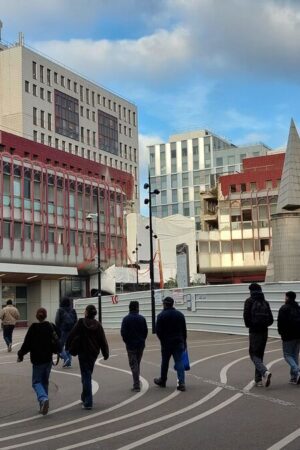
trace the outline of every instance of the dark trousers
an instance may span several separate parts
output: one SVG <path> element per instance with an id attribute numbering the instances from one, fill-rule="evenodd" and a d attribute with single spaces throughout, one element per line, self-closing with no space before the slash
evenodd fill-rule
<path id="1" fill-rule="evenodd" d="M 263 363 L 264 353 L 268 337 L 268 332 L 267 330 L 263 332 L 249 332 L 249 355 L 255 366 L 255 382 L 258 382 L 262 380 L 262 377 L 267 370 L 266 366 Z"/>
<path id="2" fill-rule="evenodd" d="M 127 348 L 128 359 L 130 368 L 132 372 L 133 380 L 133 387 L 135 388 L 139 388 L 140 386 L 140 365 L 143 354 L 144 348 L 134 349 L 136 350 L 129 349 Z"/>
<path id="3" fill-rule="evenodd" d="M 6 344 L 8 346 L 12 343 L 12 339 L 13 331 L 15 327 L 15 325 L 3 325 L 3 337 Z"/>
<path id="4" fill-rule="evenodd" d="M 92 386 L 92 375 L 96 359 L 88 359 L 83 355 L 78 355 L 81 374 L 82 390 L 81 399 L 86 407 L 93 407 Z"/>
<path id="5" fill-rule="evenodd" d="M 171 356 L 173 356 L 177 373 L 177 377 L 180 384 L 184 384 L 185 380 L 185 375 L 184 366 L 182 360 L 182 355 L 184 351 L 184 347 L 183 343 L 178 345 L 165 345 L 167 346 L 162 345 L 161 350 L 162 357 L 161 368 L 161 378 L 162 382 L 166 382 L 168 373 L 169 363 Z"/>

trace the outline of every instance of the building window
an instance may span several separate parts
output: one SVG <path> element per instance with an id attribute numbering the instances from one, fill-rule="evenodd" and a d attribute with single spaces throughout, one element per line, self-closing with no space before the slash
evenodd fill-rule
<path id="1" fill-rule="evenodd" d="M 80 101 L 84 102 L 83 101 L 83 87 L 84 86 L 80 85 Z"/>
<path id="2" fill-rule="evenodd" d="M 90 131 L 91 130 L 87 129 L 87 144 L 90 145 Z"/>
<path id="3" fill-rule="evenodd" d="M 246 192 L 246 185 L 247 184 L 243 183 L 241 185 L 241 192 Z"/>
<path id="4" fill-rule="evenodd" d="M 61 75 L 61 86 L 64 87 L 65 87 L 65 77 Z"/>
<path id="5" fill-rule="evenodd" d="M 51 122 L 52 120 L 51 115 L 52 114 L 48 113 L 48 130 L 51 131 Z"/>
<path id="6" fill-rule="evenodd" d="M 96 116 L 94 110 L 92 113 L 92 119 L 94 123 L 96 120 Z"/>
<path id="7" fill-rule="evenodd" d="M 35 107 L 33 107 L 33 124 L 36 125 L 37 125 L 37 108 Z"/>
<path id="8" fill-rule="evenodd" d="M 48 146 L 50 146 L 51 148 L 52 144 L 52 137 L 50 136 L 48 136 Z"/>
<path id="9" fill-rule="evenodd" d="M 188 186 L 189 184 L 189 173 L 187 172 L 183 173 L 182 174 L 182 184 L 183 188 L 184 186 Z"/>
<path id="10" fill-rule="evenodd" d="M 89 89 L 86 88 L 86 103 L 89 104 Z"/>
<path id="11" fill-rule="evenodd" d="M 55 138 L 55 148 L 57 148 L 58 150 L 59 146 L 59 142 L 58 138 Z"/>
<path id="12" fill-rule="evenodd" d="M 84 127 L 81 127 L 81 142 L 84 143 Z"/>
<path id="13" fill-rule="evenodd" d="M 40 97 L 43 101 L 44 99 L 44 88 L 40 88 Z"/>
<path id="14" fill-rule="evenodd" d="M 175 175 L 171 175 L 171 188 L 177 188 L 178 184 L 177 179 L 177 174 L 173 174 Z"/>
<path id="15" fill-rule="evenodd" d="M 183 191 L 183 202 L 189 201 L 189 190 L 188 188 L 184 188 Z"/>
<path id="16" fill-rule="evenodd" d="M 45 112 L 41 110 L 40 115 L 40 126 L 43 128 L 45 128 Z"/>
<path id="17" fill-rule="evenodd" d="M 71 89 L 71 80 L 69 79 L 67 79 L 67 87 L 70 91 Z"/>
<path id="18" fill-rule="evenodd" d="M 49 69 L 47 69 L 47 85 L 50 86 L 51 86 L 51 70 Z"/>
<path id="19" fill-rule="evenodd" d="M 137 113 L 133 112 L 133 125 L 136 126 L 136 114 Z"/>
<path id="20" fill-rule="evenodd" d="M 37 131 L 34 130 L 33 133 L 33 139 L 36 143 L 37 141 Z"/>
<path id="21" fill-rule="evenodd" d="M 216 166 L 218 167 L 223 166 L 223 158 L 221 157 L 217 157 L 216 160 Z"/>
<path id="22" fill-rule="evenodd" d="M 96 92 L 92 91 L 92 106 L 95 107 L 95 93 Z"/>
<path id="23" fill-rule="evenodd" d="M 40 65 L 40 82 L 43 83 L 44 83 L 44 66 Z"/>
<path id="24" fill-rule="evenodd" d="M 45 137 L 44 133 L 41 133 L 41 143 L 44 144 L 45 138 Z"/>
<path id="25" fill-rule="evenodd" d="M 273 186 L 272 181 L 273 180 L 266 180 L 266 189 L 272 189 Z"/>
<path id="26" fill-rule="evenodd" d="M 54 91 L 55 97 L 55 132 L 68 137 L 72 139 L 79 140 L 79 123 L 78 100 L 72 97 L 57 90 Z"/>
<path id="27" fill-rule="evenodd" d="M 230 185 L 230 191 L 231 193 L 235 193 L 236 191 L 236 185 Z"/>
<path id="28" fill-rule="evenodd" d="M 86 109 L 86 115 L 87 119 L 90 119 L 90 110 L 88 109 Z"/>
<path id="29" fill-rule="evenodd" d="M 57 85 L 58 81 L 58 75 L 55 71 L 54 74 L 54 83 L 56 83 Z"/>
<path id="30" fill-rule="evenodd" d="M 47 91 L 47 100 L 50 104 L 52 102 L 52 98 L 51 91 Z"/>
<path id="31" fill-rule="evenodd" d="M 29 86 L 29 82 L 25 80 L 25 92 L 29 93 L 30 91 Z"/>
<path id="32" fill-rule="evenodd" d="M 96 147 L 96 132 L 93 132 L 93 147 Z"/>
<path id="33" fill-rule="evenodd" d="M 178 201 L 178 193 L 177 189 L 173 189 L 172 192 L 172 201 L 173 203 Z"/>
<path id="34" fill-rule="evenodd" d="M 99 149 L 115 154 L 118 154 L 118 120 L 113 116 L 102 111 L 98 110 L 98 143 Z"/>
<path id="35" fill-rule="evenodd" d="M 166 173 L 166 158 L 165 145 L 163 144 L 161 145 L 160 146 L 160 169 L 161 175 L 167 174 Z"/>
<path id="36" fill-rule="evenodd" d="M 33 95 L 36 96 L 37 96 L 37 85 L 33 84 Z"/>
<path id="37" fill-rule="evenodd" d="M 73 85 L 74 92 L 77 93 L 77 82 L 74 82 Z"/>
<path id="38" fill-rule="evenodd" d="M 256 190 L 256 182 L 251 182 L 250 184 L 250 188 L 251 192 L 257 191 Z"/>
<path id="39" fill-rule="evenodd" d="M 37 66 L 36 62 L 33 61 L 32 64 L 32 75 L 33 79 L 37 79 Z"/>
<path id="40" fill-rule="evenodd" d="M 187 204 L 183 204 L 183 215 L 185 216 L 189 216 L 190 214 L 190 208 L 188 202 Z"/>

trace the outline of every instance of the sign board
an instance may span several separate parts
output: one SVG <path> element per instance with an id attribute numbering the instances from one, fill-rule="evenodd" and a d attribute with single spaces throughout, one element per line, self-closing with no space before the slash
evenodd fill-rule
<path id="1" fill-rule="evenodd" d="M 162 295 L 162 291 L 161 293 L 161 301 L 164 299 L 162 298 L 171 297 L 174 299 L 174 304 L 176 305 L 180 305 L 184 304 L 184 300 L 183 291 L 182 289 L 174 289 L 172 290 L 164 290 Z"/>
<path id="2" fill-rule="evenodd" d="M 189 256 L 188 245 L 184 243 L 176 245 L 176 249 L 177 271 L 177 284 L 179 288 L 189 287 L 190 283 L 189 262 Z"/>

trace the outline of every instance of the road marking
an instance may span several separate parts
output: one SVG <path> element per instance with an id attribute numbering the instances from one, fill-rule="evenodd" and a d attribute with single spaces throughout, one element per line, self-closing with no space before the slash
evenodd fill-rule
<path id="1" fill-rule="evenodd" d="M 212 398 L 224 389 L 219 387 L 198 401 L 182 409 L 164 416 L 159 417 L 144 423 L 103 436 L 73 445 L 66 446 L 58 449 L 59 450 L 69 450 L 96 443 L 118 436 L 147 427 L 162 421 L 175 417 L 199 406 Z M 120 448 L 117 450 L 127 450 L 144 444 L 171 432 L 202 419 L 222 409 L 243 396 L 243 393 L 238 393 L 214 407 L 200 414 L 177 425 L 172 426 L 164 430 L 146 437 L 126 446 Z M 233 365 L 244 359 L 245 356 L 234 361 L 227 365 L 227 370 Z M 227 375 L 224 370 L 223 376 L 227 379 Z M 252 383 L 250 382 L 245 389 Z M 272 362 L 268 365 L 271 366 Z M 14 447 L 8 447 L 7 449 Z"/>
<path id="2" fill-rule="evenodd" d="M 75 430 L 58 434 L 44 438 L 42 438 L 31 441 L 24 442 L 7 447 L 3 449 L 9 449 L 22 447 L 22 446 L 35 444 L 70 435 L 86 430 L 95 428 L 131 417 L 142 413 L 161 405 L 180 394 L 178 391 L 174 391 L 171 395 L 160 401 L 136 411 L 106 421 L 101 423 L 91 425 Z M 18 435 L 14 435 L 13 437 L 9 436 L 0 439 L 0 441 L 5 441 L 13 439 L 11 438 L 23 437 L 26 435 L 36 434 L 50 429 L 54 429 L 81 421 L 83 419 L 75 419 L 75 420 L 55 426 L 49 427 L 32 432 L 22 433 Z M 223 390 L 223 387 L 218 387 L 209 394 L 195 403 L 189 405 L 187 410 L 192 409 L 213 397 Z M 233 353 L 239 350 L 236 350 L 209 356 L 193 362 L 192 365 L 193 366 L 199 363 L 215 357 L 218 357 L 224 354 Z M 108 410 L 93 414 L 86 417 L 89 419 L 101 415 Z M 109 366 L 103 365 L 105 367 L 110 367 L 113 369 L 128 373 L 131 375 L 131 372 Z M 179 415 L 181 410 L 171 414 Z M 234 360 L 237 362 L 245 357 Z M 248 347 L 240 349 L 241 350 L 249 349 Z M 77 447 L 69 447 L 73 449 Z M 98 362 L 97 360 L 98 365 L 102 365 Z"/>
<path id="3" fill-rule="evenodd" d="M 7 352 L 7 347 L 3 347 L 5 348 L 0 348 L 0 352 L 5 352 L 3 351 Z M 20 344 L 22 342 L 18 342 L 14 344 L 12 344 L 12 348 L 13 348 Z"/>
<path id="4" fill-rule="evenodd" d="M 42 416 L 37 414 L 34 416 L 28 417 L 23 419 L 15 420 L 17 421 L 8 422 L 1 424 L 0 423 L 0 428 L 8 426 L 26 422 L 32 420 L 38 419 L 42 419 L 44 417 Z M 71 403 L 55 409 L 50 411 L 47 415 L 51 415 L 69 408 L 76 405 L 80 404 L 82 402 L 79 400 L 76 401 Z M 80 374 L 73 373 L 65 371 L 56 370 L 52 370 L 52 372 L 59 373 L 64 375 L 73 376 L 81 378 Z M 94 380 L 92 380 L 92 391 L 94 395 L 99 389 L 99 384 Z M 0 441 L 2 440 L 0 437 Z"/>

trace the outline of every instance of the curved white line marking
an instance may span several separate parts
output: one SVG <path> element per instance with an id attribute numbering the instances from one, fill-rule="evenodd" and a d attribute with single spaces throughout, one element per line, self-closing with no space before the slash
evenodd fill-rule
<path id="1" fill-rule="evenodd" d="M 7 347 L 3 347 L 5 348 L 0 348 L 0 352 L 2 352 L 6 351 L 7 353 Z M 12 348 L 13 348 L 20 344 L 22 342 L 16 342 L 18 343 L 12 344 Z"/>
<path id="2" fill-rule="evenodd" d="M 110 412 L 114 410 L 122 407 L 136 400 L 140 397 L 146 393 L 149 388 L 149 384 L 147 380 L 141 377 L 142 384 L 142 388 L 140 393 L 138 393 L 122 402 L 118 404 L 96 413 L 90 414 L 86 416 L 66 422 L 47 427 L 41 428 L 40 429 L 22 433 L 11 436 L 7 436 L 3 438 L 0 438 L 0 442 L 35 434 L 75 424 L 104 414 Z M 99 361 L 104 358 L 100 358 L 96 361 L 96 365 L 101 366 L 105 368 L 110 368 L 114 370 L 124 372 L 131 375 L 131 371 L 121 369 L 106 365 L 102 365 Z M 19 421 L 12 422 L 0 425 L 2 427 L 42 417 L 40 416 L 34 416 L 29 418 L 23 419 Z M 55 411 L 56 412 L 74 405 L 80 403 L 80 401 L 76 401 L 76 402 L 60 408 L 51 411 L 52 415 Z M 72 374 L 68 372 L 59 372 L 62 373 L 81 377 L 77 374 Z M 98 387 L 97 391 L 100 388 L 97 382 Z M 174 392 L 177 394 L 180 392 L 176 391 Z M 50 439 L 47 438 L 40 441 Z M 63 432 L 62 436 L 66 434 Z M 96 393 L 96 391 L 92 393 Z"/>
<path id="3" fill-rule="evenodd" d="M 3 449 L 10 449 L 38 443 L 67 436 L 81 431 L 95 428 L 131 417 L 154 408 L 170 400 L 179 394 L 179 391 L 174 391 L 171 395 L 153 404 L 128 414 L 96 424 L 91 425 L 78 429 L 48 437 L 13 445 Z M 55 426 L 49 427 L 32 432 L 22 433 L 12 437 L 15 438 L 52 429 L 55 429 L 59 427 L 69 425 L 81 421 L 81 419 L 77 419 L 66 423 Z M 193 408 L 207 401 L 219 393 L 224 388 L 218 387 L 209 394 L 194 404 L 187 406 L 188 410 Z M 225 354 L 237 352 L 235 350 L 206 357 L 192 363 L 193 366 L 199 363 Z M 94 417 L 102 414 L 108 410 L 97 413 L 88 416 L 88 418 Z M 0 439 L 0 441 L 10 440 L 13 438 L 8 436 Z M 248 356 L 237 359 L 235 363 L 244 358 L 248 358 Z M 114 368 L 116 370 L 124 371 L 131 374 L 131 372 Z M 176 411 L 175 415 L 180 414 L 180 411 Z M 105 365 L 102 367 L 110 367 Z M 77 447 L 69 447 L 73 449 Z M 98 365 L 102 365 L 98 362 L 97 360 Z M 239 350 L 244 350 L 244 348 Z"/>
<path id="4" fill-rule="evenodd" d="M 223 390 L 223 388 L 219 387 L 198 401 L 187 406 L 187 407 L 164 416 L 161 416 L 157 418 L 141 424 L 96 438 L 85 442 L 60 448 L 57 450 L 69 450 L 100 442 L 105 440 L 147 427 L 162 421 L 169 419 L 193 409 L 209 400 Z M 216 406 L 198 415 L 179 424 L 169 427 L 166 429 L 157 433 L 153 434 L 133 443 L 120 448 L 117 450 L 128 450 L 144 444 L 171 432 L 197 421 L 208 416 L 232 403 L 244 395 L 243 393 L 238 393 Z M 227 370 L 233 365 L 246 358 L 245 356 L 234 361 L 227 365 Z M 276 360 L 268 365 L 269 367 L 279 360 Z M 225 377 L 227 378 L 226 372 L 224 372 Z M 279 351 L 279 349 L 273 351 Z"/>
<path id="5" fill-rule="evenodd" d="M 18 420 L 1 424 L 0 423 L 0 428 L 25 422 L 32 420 L 44 418 L 40 415 L 36 415 L 34 416 L 33 416 Z M 79 400 L 76 401 L 71 403 L 55 409 L 50 411 L 48 414 L 49 415 L 56 413 L 56 412 L 64 410 L 76 405 L 80 404 L 82 402 Z M 81 378 L 81 374 L 72 373 L 64 371 L 54 370 L 53 368 L 52 372 L 59 373 L 65 375 L 73 376 Z M 99 389 L 99 384 L 94 380 L 92 380 L 92 391 L 94 395 Z M 2 440 L 1 438 L 0 441 Z"/>

